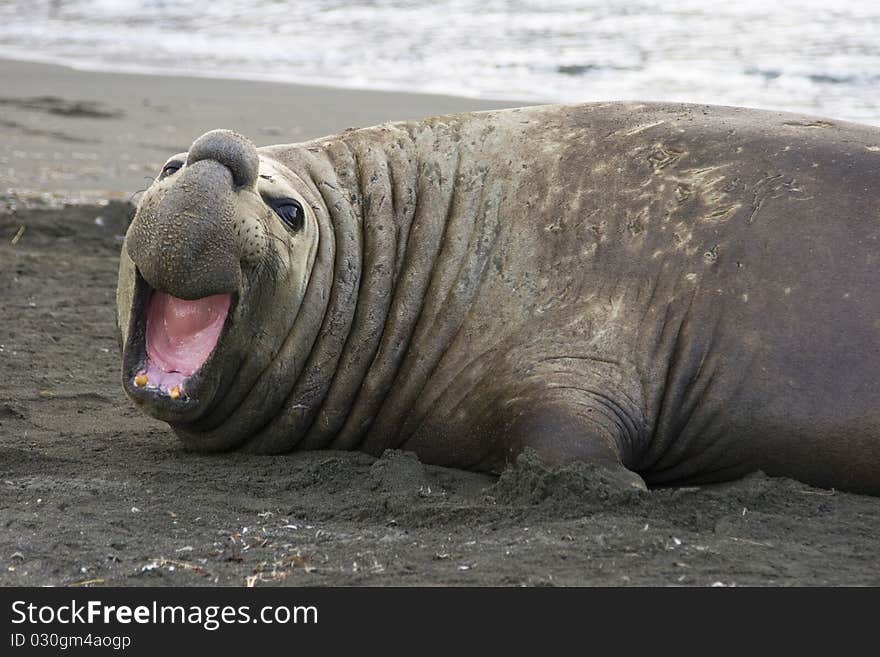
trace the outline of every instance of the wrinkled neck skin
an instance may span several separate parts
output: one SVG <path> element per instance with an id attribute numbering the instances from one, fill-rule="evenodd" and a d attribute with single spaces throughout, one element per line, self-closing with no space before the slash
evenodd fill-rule
<path id="1" fill-rule="evenodd" d="M 200 451 L 239 448 L 264 453 L 317 448 L 360 449 L 375 453 L 405 442 L 401 429 L 407 412 L 460 326 L 479 285 L 497 230 L 497 187 L 484 188 L 486 173 L 473 158 L 462 158 L 458 123 L 430 121 L 421 123 L 378 126 L 304 144 L 261 149 L 260 184 L 272 184 L 276 177 L 294 186 L 308 204 L 314 216 L 318 236 L 302 292 L 290 289 L 286 239 L 269 240 L 280 256 L 277 277 L 251 286 L 250 317 L 240 317 L 249 324 L 232 357 L 241 363 L 211 406 L 195 421 L 171 425 L 187 446 Z"/>

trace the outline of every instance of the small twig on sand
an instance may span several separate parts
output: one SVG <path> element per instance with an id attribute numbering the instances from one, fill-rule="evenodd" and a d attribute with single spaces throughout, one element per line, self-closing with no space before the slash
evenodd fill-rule
<path id="1" fill-rule="evenodd" d="M 21 225 L 16 233 L 12 239 L 10 243 L 13 246 L 17 245 L 24 233 L 26 229 L 26 225 Z"/>
<path id="2" fill-rule="evenodd" d="M 733 537 L 729 537 L 729 539 L 735 542 L 739 542 L 762 547 L 772 548 L 774 546 L 769 543 L 765 543 L 748 539 L 737 537 Z"/>
<path id="3" fill-rule="evenodd" d="M 71 583 L 69 586 L 73 587 L 86 586 L 97 584 L 101 584 L 106 581 L 103 579 L 98 578 L 96 579 L 92 579 Z"/>
<path id="4" fill-rule="evenodd" d="M 154 559 L 149 563 L 142 567 L 141 571 L 151 570 L 158 568 L 170 566 L 172 570 L 177 569 L 184 570 L 208 577 L 211 575 L 210 571 L 203 567 L 192 563 L 162 557 Z"/>

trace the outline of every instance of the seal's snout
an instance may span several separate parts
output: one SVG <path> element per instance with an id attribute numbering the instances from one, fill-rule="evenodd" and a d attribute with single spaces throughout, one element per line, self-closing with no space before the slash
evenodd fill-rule
<path id="1" fill-rule="evenodd" d="M 143 197 L 126 236 L 125 249 L 131 261 L 132 288 L 129 330 L 124 349 L 125 386 L 129 396 L 149 406 L 157 417 L 169 420 L 197 416 L 221 376 L 212 358 L 223 351 L 223 336 L 235 331 L 235 309 L 240 299 L 247 296 L 246 271 L 263 257 L 266 237 L 259 213 L 265 209 L 256 190 L 259 162 L 257 150 L 249 140 L 228 130 L 214 130 L 194 141 L 183 167 L 177 156 Z"/>
<path id="2" fill-rule="evenodd" d="M 144 198 L 127 235 L 127 250 L 149 286 L 179 298 L 191 300 L 222 293 L 232 293 L 238 290 L 240 281 L 240 249 L 235 231 L 236 195 L 233 191 L 231 169 L 213 160 L 201 160 L 185 167 L 167 184 Z"/>
<path id="3" fill-rule="evenodd" d="M 206 133 L 197 139 L 192 145 L 187 158 L 187 166 L 203 160 L 213 160 L 225 166 L 231 171 L 235 187 L 253 187 L 257 180 L 259 165 L 259 157 L 255 146 L 250 140 L 243 136 L 230 130 L 218 129 Z"/>

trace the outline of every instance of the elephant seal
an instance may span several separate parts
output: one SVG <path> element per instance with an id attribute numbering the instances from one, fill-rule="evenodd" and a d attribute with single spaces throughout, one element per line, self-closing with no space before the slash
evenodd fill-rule
<path id="1" fill-rule="evenodd" d="M 306 143 L 259 148 L 230 131 L 211 131 L 195 141 L 188 153 L 173 156 L 143 196 L 122 247 L 117 301 L 125 392 L 146 412 L 169 423 L 187 447 L 201 452 L 239 448 L 267 454 L 303 449 L 413 450 L 426 463 L 497 472 L 526 447 L 551 464 L 580 459 L 620 474 L 625 485 L 701 484 L 735 478 L 758 469 L 825 487 L 880 494 L 880 128 L 768 111 L 674 104 L 608 103 L 537 107 L 456 115 L 352 130 Z"/>

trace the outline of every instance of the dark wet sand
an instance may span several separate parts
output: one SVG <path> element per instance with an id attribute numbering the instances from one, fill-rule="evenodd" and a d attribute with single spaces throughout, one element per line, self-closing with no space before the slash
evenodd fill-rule
<path id="1" fill-rule="evenodd" d="M 170 154 L 185 150 L 194 137 L 214 127 L 229 127 L 250 135 L 260 144 L 302 140 L 354 125 L 501 105 L 456 98 L 346 91 L 264 83 L 84 73 L 58 67 L 0 61 L 0 364 L 0 585 L 366 584 L 634 585 L 880 585 L 880 499 L 817 489 L 789 480 L 755 476 L 725 486 L 658 491 L 621 498 L 597 483 L 583 466 L 550 471 L 527 459 L 500 478 L 422 465 L 411 455 L 394 451 L 379 459 L 356 453 L 320 452 L 271 458 L 234 454 L 207 456 L 184 453 L 167 427 L 140 414 L 124 398 L 118 380 L 118 359 L 113 310 L 118 248 L 132 208 L 127 200 Z"/>

